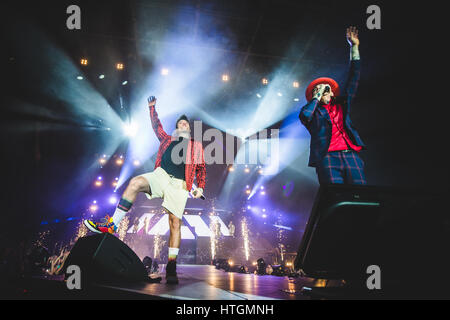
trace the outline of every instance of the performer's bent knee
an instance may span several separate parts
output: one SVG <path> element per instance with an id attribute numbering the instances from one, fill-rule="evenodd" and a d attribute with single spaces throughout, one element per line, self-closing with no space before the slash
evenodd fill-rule
<path id="1" fill-rule="evenodd" d="M 142 177 L 135 177 L 131 179 L 129 185 L 128 185 L 133 191 L 138 192 L 147 192 L 151 194 L 150 186 L 149 185 L 146 179 Z"/>

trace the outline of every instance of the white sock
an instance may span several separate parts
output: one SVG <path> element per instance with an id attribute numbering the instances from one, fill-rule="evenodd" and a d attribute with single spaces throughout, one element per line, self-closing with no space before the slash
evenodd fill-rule
<path id="1" fill-rule="evenodd" d="M 120 209 L 121 208 L 116 208 L 116 209 L 112 218 L 113 219 L 113 223 L 117 226 L 118 228 L 120 223 L 127 213 L 127 212 Z"/>
<path id="2" fill-rule="evenodd" d="M 169 259 L 176 259 L 177 256 L 179 251 L 179 248 L 170 248 L 169 246 L 169 251 L 168 255 Z"/>

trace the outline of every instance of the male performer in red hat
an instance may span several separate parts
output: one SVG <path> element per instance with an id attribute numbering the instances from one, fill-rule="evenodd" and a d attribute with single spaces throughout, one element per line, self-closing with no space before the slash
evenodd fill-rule
<path id="1" fill-rule="evenodd" d="M 315 167 L 320 184 L 366 184 L 364 172 L 364 163 L 358 154 L 365 146 L 358 133 L 354 127 L 350 118 L 350 107 L 356 92 L 360 75 L 360 63 L 358 30 L 354 27 L 348 27 L 346 33 L 346 37 L 351 49 L 351 64 L 347 82 L 343 90 L 344 95 L 340 97 L 340 89 L 336 81 L 330 78 L 319 78 L 310 83 L 306 91 L 306 98 L 308 102 L 301 110 L 299 116 L 301 122 L 307 128 L 311 135 L 309 166 Z"/>
<path id="2" fill-rule="evenodd" d="M 176 262 L 181 240 L 181 222 L 189 192 L 192 188 L 194 179 L 196 175 L 198 187 L 193 192 L 193 197 L 198 198 L 202 197 L 206 179 L 206 173 L 202 143 L 191 139 L 190 132 L 190 125 L 187 117 L 183 114 L 177 121 L 174 136 L 169 135 L 164 131 L 155 109 L 156 98 L 152 96 L 148 100 L 152 125 L 160 144 L 155 165 L 155 171 L 132 178 L 124 192 L 112 218 L 106 215 L 105 222 L 98 223 L 88 220 L 83 221 L 87 228 L 96 233 L 115 233 L 122 219 L 131 208 L 139 192 L 143 192 L 149 199 L 160 198 L 164 199 L 162 205 L 169 215 L 170 234 L 169 243 L 169 259 L 166 269 L 166 283 L 177 284 Z"/>

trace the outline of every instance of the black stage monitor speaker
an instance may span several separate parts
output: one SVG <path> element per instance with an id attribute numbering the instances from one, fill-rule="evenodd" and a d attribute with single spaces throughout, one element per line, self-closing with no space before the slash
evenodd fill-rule
<path id="1" fill-rule="evenodd" d="M 86 282 L 95 282 L 99 283 L 119 281 L 144 281 L 149 279 L 145 267 L 133 250 L 120 240 L 114 236 L 109 234 L 98 234 L 78 239 L 71 251 L 65 263 L 65 268 L 71 265 L 76 265 L 80 267 L 81 271 L 82 280 Z"/>
<path id="2" fill-rule="evenodd" d="M 328 279 L 363 279 L 368 277 L 368 267 L 374 265 L 379 266 L 384 280 L 400 281 L 407 282 L 425 275 L 439 275 L 443 277 L 449 274 L 450 232 L 448 209 L 443 206 L 444 198 L 442 194 L 434 194 L 429 191 L 368 186 L 329 185 L 320 187 L 302 239 L 295 262 L 295 268 L 310 277 Z"/>

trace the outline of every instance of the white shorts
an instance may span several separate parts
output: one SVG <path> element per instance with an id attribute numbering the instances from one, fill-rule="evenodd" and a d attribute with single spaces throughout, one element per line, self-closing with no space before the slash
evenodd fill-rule
<path id="1" fill-rule="evenodd" d="M 163 198 L 162 206 L 171 213 L 174 214 L 177 218 L 182 219 L 189 193 L 186 189 L 186 184 L 184 180 L 178 179 L 171 176 L 162 168 L 158 167 L 152 172 L 147 173 L 139 176 L 146 179 L 150 186 L 152 195 L 145 193 L 146 197 L 149 199 Z"/>

